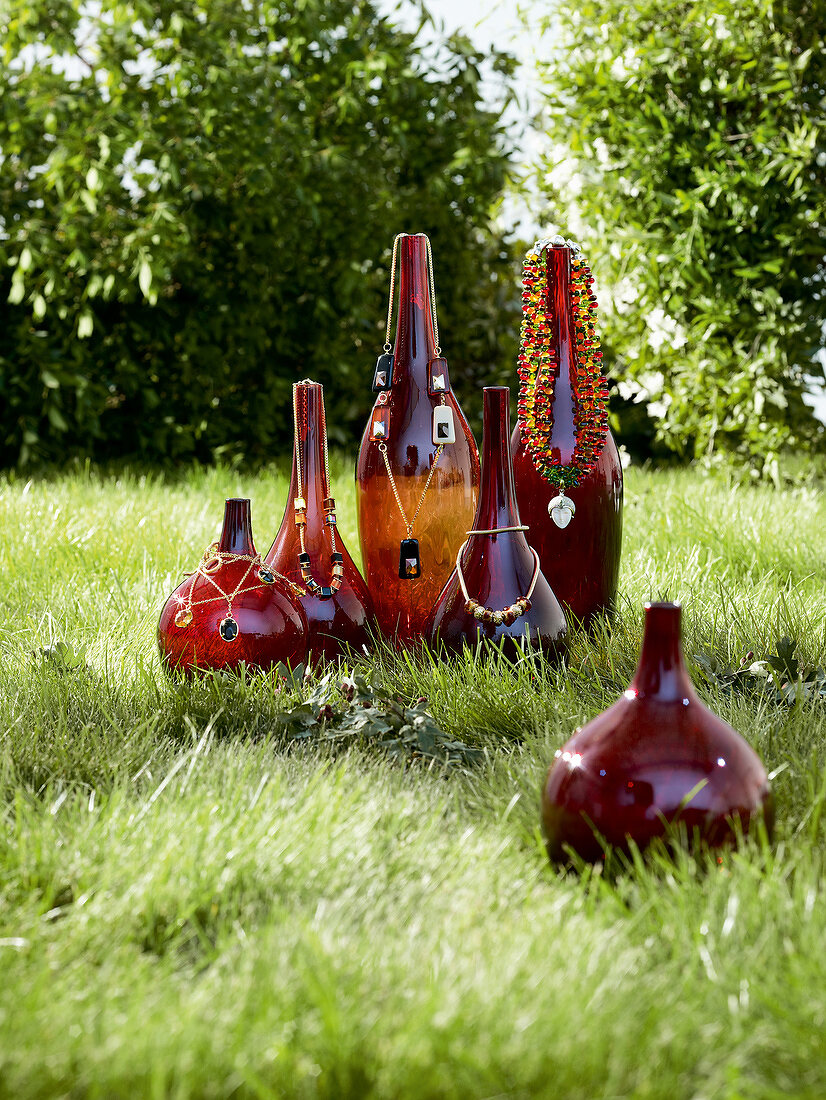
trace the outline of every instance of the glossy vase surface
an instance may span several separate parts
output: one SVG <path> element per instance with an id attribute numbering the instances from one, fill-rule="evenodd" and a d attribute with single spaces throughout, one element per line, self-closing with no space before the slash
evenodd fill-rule
<path id="1" fill-rule="evenodd" d="M 444 396 L 429 393 L 429 371 L 436 352 L 426 253 L 426 238 L 419 234 L 400 237 L 400 272 L 398 319 L 390 389 L 379 393 L 361 443 L 356 472 L 358 523 L 364 573 L 382 632 L 403 643 L 419 640 L 432 615 L 433 607 L 454 565 L 456 554 L 474 517 L 479 484 L 479 461 L 474 437 L 450 387 Z M 421 575 L 414 579 L 399 577 L 401 541 L 408 536 L 377 441 L 370 438 L 375 414 L 389 410 L 389 429 L 386 442 L 388 462 L 406 515 L 412 522 L 438 450 L 433 440 L 433 413 L 443 402 L 453 413 L 455 440 L 444 448 L 410 536 L 419 543 Z"/>
<path id="2" fill-rule="evenodd" d="M 530 596 L 530 607 L 511 623 L 479 621 L 467 607 L 458 573 L 455 568 L 435 608 L 429 632 L 431 643 L 454 650 L 483 638 L 501 646 L 512 657 L 526 644 L 545 649 L 557 655 L 563 652 L 567 628 L 564 614 L 550 584 L 540 569 Z M 497 533 L 470 535 L 460 560 L 465 585 L 469 596 L 485 608 L 498 612 L 511 607 L 521 598 L 528 595 L 536 570 L 536 561 L 529 544 L 530 535 L 518 530 L 501 531 Z M 483 449 L 480 494 L 472 529 L 481 531 L 520 526 L 520 512 L 517 504 L 509 445 L 510 433 L 509 388 L 488 386 L 484 391 L 483 428 Z"/>
<path id="3" fill-rule="evenodd" d="M 559 528 L 549 514 L 548 505 L 559 491 L 538 472 L 524 444 L 521 421 L 517 421 L 511 442 L 518 503 L 523 522 L 530 526 L 531 542 L 539 554 L 543 570 L 553 579 L 554 590 L 566 610 L 587 625 L 595 615 L 612 609 L 617 593 L 622 539 L 623 474 L 618 452 L 610 430 L 596 467 L 565 494 L 575 503 L 576 513 L 566 528 Z M 571 372 L 577 369 L 570 281 L 571 249 L 566 247 L 551 247 L 546 250 L 548 299 L 545 306 L 551 322 L 554 353 L 553 422 L 550 437 L 552 457 L 563 463 L 570 461 L 576 443 Z"/>
<path id="4" fill-rule="evenodd" d="M 295 499 L 301 497 L 306 504 L 305 551 L 310 555 L 310 571 L 318 584 L 329 589 L 333 578 L 333 548 L 330 525 L 325 522 L 324 501 L 331 496 L 325 457 L 325 426 L 323 388 L 315 382 L 302 382 L 296 387 L 297 437 L 294 447 L 292 473 L 287 503 L 279 530 L 265 560 L 298 586 L 303 584 L 299 558 L 301 546 L 295 513 Z M 348 648 L 360 654 L 370 642 L 370 629 L 374 616 L 372 602 L 366 584 L 345 546 L 340 530 L 336 525 L 335 552 L 341 555 L 343 570 L 342 586 L 327 596 L 309 592 L 299 600 L 307 617 L 310 658 L 334 659 L 345 654 Z M 301 467 L 301 491 L 299 495 L 296 447 Z"/>
<path id="5" fill-rule="evenodd" d="M 565 861 L 567 844 L 585 860 L 598 861 L 605 855 L 602 839 L 612 847 L 627 850 L 629 837 L 640 849 L 665 833 L 667 824 L 679 822 L 686 830 L 690 842 L 697 836 L 713 847 L 736 841 L 733 819 L 738 817 L 744 832 L 755 817 L 763 814 L 769 829 L 773 822 L 773 804 L 767 774 L 757 754 L 735 730 L 706 707 L 696 693 L 685 666 L 681 649 L 679 604 L 647 604 L 643 646 L 636 674 L 624 695 L 605 712 L 579 730 L 556 755 L 543 788 L 542 818 L 549 855 L 553 861 Z"/>
<path id="6" fill-rule="evenodd" d="M 287 587 L 271 574 L 272 583 L 263 582 L 255 564 L 256 552 L 252 536 L 249 499 L 228 499 L 226 503 L 221 537 L 214 548 L 220 554 L 242 557 L 222 559 L 208 554 L 202 565 L 204 571 L 191 574 L 177 587 L 162 610 L 158 627 L 158 641 L 162 659 L 166 666 L 189 674 L 210 669 L 237 669 L 242 663 L 251 668 L 267 669 L 279 663 L 295 667 L 306 659 L 307 647 L 307 622 L 303 611 Z M 238 594 L 231 599 L 231 610 L 223 593 L 230 595 L 237 590 Z M 230 617 L 238 629 L 229 624 L 222 626 Z"/>

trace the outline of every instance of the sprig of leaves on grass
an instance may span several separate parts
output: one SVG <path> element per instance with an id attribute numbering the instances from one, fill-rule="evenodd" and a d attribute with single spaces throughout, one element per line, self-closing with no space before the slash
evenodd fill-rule
<path id="1" fill-rule="evenodd" d="M 826 671 L 820 668 L 803 668 L 794 655 L 798 643 L 787 637 L 783 637 L 776 644 L 776 654 L 754 661 L 754 652 L 750 651 L 742 658 L 737 669 L 727 665 L 710 653 L 695 654 L 694 658 L 708 681 L 726 693 L 764 694 L 774 702 L 791 706 L 800 700 L 818 699 L 826 700 Z"/>

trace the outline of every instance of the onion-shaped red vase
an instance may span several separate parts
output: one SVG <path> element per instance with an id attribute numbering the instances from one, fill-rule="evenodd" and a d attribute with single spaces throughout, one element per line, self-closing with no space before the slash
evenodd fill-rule
<path id="1" fill-rule="evenodd" d="M 762 815 L 769 830 L 773 823 L 773 805 L 768 776 L 757 754 L 736 731 L 707 708 L 697 696 L 683 661 L 680 633 L 681 606 L 669 603 L 647 604 L 643 646 L 636 674 L 625 694 L 606 711 L 577 732 L 556 755 L 543 788 L 542 819 L 550 860 L 564 863 L 568 847 L 588 862 L 602 860 L 607 846 L 627 851 L 630 840 L 641 849 L 677 822 L 685 828 L 690 844 L 699 839 L 712 847 L 735 843 L 737 818 L 744 833 L 754 819 Z"/>
<path id="2" fill-rule="evenodd" d="M 197 569 L 176 588 L 162 610 L 158 626 L 158 642 L 163 663 L 167 668 L 180 670 L 189 675 L 211 669 L 235 670 L 243 664 L 250 668 L 267 669 L 281 662 L 293 668 L 305 660 L 307 651 L 307 622 L 303 611 L 285 583 L 276 576 L 256 552 L 252 536 L 249 499 L 230 499 L 226 501 L 223 527 L 219 541 L 208 549 Z"/>
<path id="3" fill-rule="evenodd" d="M 509 447 L 510 429 L 509 390 L 506 386 L 484 388 L 483 425 L 483 452 L 479 501 L 471 530 L 481 533 L 468 535 L 455 568 L 435 607 L 429 633 L 432 644 L 454 650 L 482 639 L 496 644 L 511 656 L 527 645 L 559 655 L 563 652 L 567 626 L 562 610 L 521 527 Z"/>
<path id="4" fill-rule="evenodd" d="M 452 390 L 446 358 L 437 353 L 427 262 L 427 237 L 421 234 L 399 237 L 400 267 L 398 322 L 393 356 L 382 356 L 373 381 L 378 394 L 361 442 L 356 472 L 358 524 L 365 578 L 373 600 L 380 630 L 403 644 L 420 639 L 428 624 L 435 603 L 454 566 L 455 556 L 474 515 L 479 485 L 479 461 L 474 438 Z M 439 443 L 434 442 L 440 423 L 434 422 L 434 414 L 451 418 L 453 442 L 446 442 L 434 470 Z"/>
<path id="5" fill-rule="evenodd" d="M 362 576 L 353 562 L 337 527 L 335 505 L 329 485 L 326 422 L 322 385 L 306 380 L 294 386 L 295 436 L 292 473 L 287 504 L 279 530 L 265 560 L 290 580 L 308 590 L 300 600 L 308 623 L 308 644 L 311 659 L 335 659 L 350 650 L 361 652 L 370 643 L 370 627 L 374 618 L 372 601 Z M 298 520 L 304 530 L 303 548 Z"/>
<path id="6" fill-rule="evenodd" d="M 517 497 L 523 521 L 531 527 L 531 542 L 539 554 L 542 568 L 553 580 L 555 592 L 566 611 L 588 626 L 596 615 L 613 610 L 618 584 L 622 537 L 623 474 L 616 444 L 609 430 L 597 465 L 574 486 L 565 490 L 565 495 L 575 504 L 575 512 L 565 528 L 560 528 L 549 513 L 549 505 L 558 492 L 537 470 L 525 446 L 522 421 L 517 421 L 511 441 Z M 572 374 L 578 366 L 571 292 L 571 247 L 563 245 L 549 247 L 544 254 L 547 264 L 547 312 L 552 335 L 554 385 L 550 406 L 553 418 L 549 444 L 554 461 L 569 463 L 576 445 L 575 408 Z"/>

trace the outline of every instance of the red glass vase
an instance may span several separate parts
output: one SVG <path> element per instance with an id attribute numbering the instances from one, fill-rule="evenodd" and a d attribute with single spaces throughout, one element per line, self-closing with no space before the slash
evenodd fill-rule
<path id="1" fill-rule="evenodd" d="M 211 669 L 235 669 L 242 665 L 266 670 L 280 662 L 293 668 L 305 660 L 307 649 L 307 622 L 303 611 L 284 583 L 274 575 L 257 554 L 252 537 L 249 499 L 228 499 L 225 506 L 224 523 L 219 541 L 208 549 L 199 567 L 176 588 L 161 612 L 158 627 L 158 642 L 164 666 L 190 674 Z"/>
<path id="2" fill-rule="evenodd" d="M 518 420 L 511 441 L 517 496 L 522 520 L 531 527 L 531 543 L 539 554 L 542 568 L 553 580 L 555 593 L 567 611 L 586 625 L 599 613 L 612 610 L 617 591 L 622 537 L 623 475 L 616 444 L 609 430 L 597 466 L 564 494 L 574 502 L 576 512 L 566 527 L 560 529 L 550 515 L 548 505 L 559 491 L 539 474 L 524 444 L 522 423 Z M 571 294 L 571 247 L 551 246 L 546 251 L 548 296 L 546 308 L 551 323 L 554 383 L 551 404 L 553 419 L 549 443 L 553 460 L 568 463 L 575 449 L 574 402 L 571 374 L 576 371 L 577 357 Z"/>
<path id="3" fill-rule="evenodd" d="M 522 530 L 501 530 L 522 526 L 514 488 L 513 470 L 509 446 L 510 431 L 509 388 L 488 386 L 484 390 L 483 423 L 483 451 L 480 494 L 472 529 L 483 533 L 470 535 L 459 558 L 461 573 L 455 568 L 439 599 L 433 615 L 429 633 L 432 644 L 454 650 L 483 638 L 496 644 L 512 657 L 525 644 L 561 655 L 567 628 L 564 614 Z M 519 601 L 525 598 L 530 601 L 524 609 Z"/>
<path id="4" fill-rule="evenodd" d="M 303 552 L 309 556 L 308 570 L 319 591 L 308 589 L 307 595 L 299 598 L 308 622 L 308 643 L 311 658 L 334 659 L 346 653 L 347 647 L 358 652 L 370 643 L 369 629 L 374 618 L 373 606 L 366 584 L 347 550 L 335 521 L 334 501 L 331 496 L 327 463 L 325 410 L 322 385 L 311 381 L 298 383 L 294 391 L 295 433 L 292 473 L 287 504 L 279 530 L 266 557 L 267 562 L 296 584 L 305 585 L 300 556 Z M 303 551 L 296 517 L 296 498 L 304 502 L 304 547 Z M 299 491 L 299 463 L 301 475 Z"/>
<path id="5" fill-rule="evenodd" d="M 627 851 L 629 839 L 641 848 L 664 834 L 668 825 L 677 822 L 684 826 L 691 842 L 697 837 L 712 847 L 736 842 L 735 818 L 746 831 L 754 818 L 762 814 L 769 830 L 773 822 L 773 806 L 767 774 L 757 754 L 733 728 L 714 714 L 698 698 L 684 664 L 680 636 L 681 608 L 674 603 L 646 604 L 645 631 L 639 665 L 628 689 L 608 710 L 576 732 L 556 756 L 545 783 L 542 800 L 542 818 L 550 859 L 565 862 L 567 845 L 588 862 L 603 859 L 606 844 Z"/>
<path id="6" fill-rule="evenodd" d="M 474 515 L 479 483 L 479 461 L 474 438 L 451 388 L 446 360 L 437 354 L 427 266 L 427 237 L 421 234 L 400 236 L 399 316 L 392 365 L 388 365 L 387 388 L 380 389 L 361 443 L 356 472 L 359 535 L 365 576 L 381 631 L 403 643 L 418 640 L 428 625 L 435 602 L 454 566 L 455 556 Z M 433 442 L 435 409 L 447 409 L 452 415 L 455 442 L 447 443 L 433 472 L 438 444 Z M 406 558 L 403 539 L 418 542 L 419 576 L 415 567 L 415 546 Z M 409 531 L 399 507 L 399 500 L 412 527 Z M 423 501 L 422 495 L 431 472 L 433 477 Z M 380 446 L 386 447 L 387 469 Z M 410 573 L 401 578 L 406 561 Z"/>

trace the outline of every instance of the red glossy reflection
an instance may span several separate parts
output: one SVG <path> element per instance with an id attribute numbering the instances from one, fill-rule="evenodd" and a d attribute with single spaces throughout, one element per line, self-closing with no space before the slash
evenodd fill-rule
<path id="1" fill-rule="evenodd" d="M 623 484 L 622 470 L 616 445 L 610 431 L 598 464 L 577 486 L 565 491 L 576 507 L 575 516 L 564 530 L 557 527 L 548 512 L 548 503 L 559 491 L 538 473 L 522 441 L 521 422 L 517 422 L 511 441 L 517 497 L 523 521 L 531 527 L 531 543 L 539 554 L 542 568 L 553 580 L 554 590 L 564 607 L 587 624 L 599 612 L 611 609 L 616 596 L 621 551 Z M 575 447 L 573 398 L 570 373 L 577 363 L 570 292 L 570 248 L 551 247 L 546 252 L 548 268 L 548 310 L 556 355 L 554 371 L 553 418 L 550 445 L 555 459 L 569 462 Z"/>
<path id="2" fill-rule="evenodd" d="M 307 648 L 307 625 L 304 613 L 281 583 L 263 584 L 249 561 L 238 559 L 220 565 L 206 577 L 196 574 L 187 577 L 176 589 L 163 608 L 158 625 L 158 643 L 164 665 L 190 673 L 211 669 L 235 669 L 242 663 L 255 668 L 268 668 L 281 662 L 294 668 L 305 659 Z M 216 549 L 225 553 L 256 557 L 252 536 L 249 499 L 230 499 L 226 501 L 223 529 Z M 221 624 L 230 617 L 238 627 L 234 637 L 221 637 Z M 185 619 L 191 593 L 191 619 L 182 626 L 175 623 Z M 231 601 L 231 616 L 227 600 L 220 592 L 231 594 L 240 589 Z M 227 636 L 234 633 L 229 623 L 224 629 Z"/>
<path id="3" fill-rule="evenodd" d="M 605 850 L 595 831 L 610 845 L 626 850 L 629 836 L 640 848 L 665 832 L 666 823 L 682 822 L 692 839 L 696 833 L 711 846 L 735 842 L 731 818 L 738 817 L 745 831 L 753 817 L 762 813 L 771 828 L 773 808 L 768 778 L 759 757 L 734 729 L 710 711 L 697 696 L 683 662 L 680 635 L 680 606 L 673 604 L 646 604 L 645 634 L 639 664 L 628 690 L 608 710 L 578 731 L 557 754 L 543 787 L 542 818 L 550 858 L 564 862 L 566 844 L 588 861 L 601 860 Z"/>
<path id="4" fill-rule="evenodd" d="M 302 496 L 306 504 L 305 548 L 311 559 L 310 571 L 318 584 L 329 588 L 333 577 L 332 545 L 329 526 L 325 524 L 324 500 L 330 496 L 324 453 L 324 411 L 322 387 L 315 382 L 301 382 L 297 388 L 299 458 L 302 472 Z M 344 577 L 340 588 L 329 596 L 309 594 L 299 599 L 307 618 L 310 657 L 333 659 L 343 654 L 347 647 L 360 652 L 370 641 L 369 628 L 374 616 L 372 602 L 365 583 L 344 544 L 340 531 L 336 528 L 336 550 L 343 558 Z M 295 584 L 302 584 L 302 575 L 298 557 L 301 549 L 298 529 L 296 525 L 294 501 L 299 494 L 295 450 L 287 504 L 280 528 L 265 559 Z"/>
<path id="5" fill-rule="evenodd" d="M 446 392 L 445 403 L 453 412 L 456 442 L 445 446 L 411 535 L 420 542 L 421 576 L 415 580 L 399 578 L 400 543 L 408 535 L 376 440 L 370 440 L 372 413 L 362 440 L 356 472 L 359 534 L 365 575 L 382 631 L 404 643 L 420 638 L 432 614 L 433 607 L 453 567 L 456 554 L 473 519 L 479 483 L 479 467 L 476 443 L 452 391 Z M 400 238 L 399 316 L 394 355 L 392 390 L 379 395 L 374 409 L 389 408 L 389 437 L 386 444 L 389 462 L 406 515 L 413 520 L 438 447 L 433 443 L 433 410 L 442 403 L 439 394 L 428 394 L 429 365 L 436 355 L 424 235 L 413 235 Z"/>
<path id="6" fill-rule="evenodd" d="M 541 570 L 530 597 L 531 604 L 527 611 L 512 622 L 495 623 L 480 621 L 467 610 L 458 575 L 455 569 L 437 604 L 430 629 L 431 642 L 455 649 L 481 638 L 500 644 L 507 653 L 514 655 L 523 642 L 561 654 L 566 632 L 565 616 L 551 588 Z M 520 531 L 501 531 L 495 534 L 471 535 L 460 560 L 468 596 L 484 607 L 496 611 L 507 609 L 528 594 L 537 563 L 524 533 Z M 509 447 L 509 388 L 488 386 L 484 391 L 482 474 L 479 501 L 472 529 L 482 531 L 521 525 L 514 491 L 513 472 Z"/>

